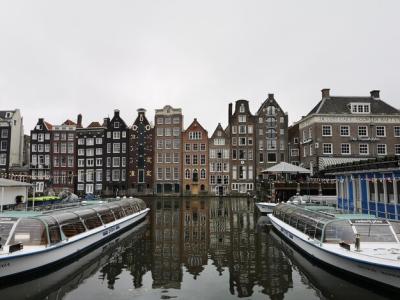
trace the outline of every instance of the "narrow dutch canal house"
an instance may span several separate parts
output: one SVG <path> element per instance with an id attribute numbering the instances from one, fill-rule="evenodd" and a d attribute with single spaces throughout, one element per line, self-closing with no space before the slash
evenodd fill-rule
<path id="1" fill-rule="evenodd" d="M 44 194 L 48 192 L 51 187 L 52 182 L 51 175 L 51 132 L 53 127 L 49 122 L 45 122 L 43 118 L 39 118 L 39 119 L 33 130 L 32 129 L 30 133 L 31 139 L 30 143 L 31 148 L 30 150 L 31 154 L 30 163 L 30 173 L 32 181 L 35 185 L 35 192 L 39 194 Z"/>
<path id="2" fill-rule="evenodd" d="M 13 167 L 23 167 L 23 161 L 24 137 L 23 120 L 19 108 L 14 110 L 10 110 L 0 111 L 0 176 L 9 176 L 12 171 Z"/>
<path id="3" fill-rule="evenodd" d="M 154 156 L 155 160 L 154 165 L 154 179 L 155 193 L 158 194 L 181 195 L 181 189 L 182 179 L 181 175 L 182 165 L 182 157 L 181 144 L 183 125 L 183 119 L 182 110 L 179 108 L 173 108 L 167 104 L 163 109 L 156 109 L 155 116 L 155 120 L 154 139 L 155 143 Z"/>
<path id="4" fill-rule="evenodd" d="M 76 193 L 81 196 L 88 194 L 102 195 L 103 183 L 103 166 L 104 162 L 103 157 L 103 145 L 105 133 L 105 127 L 98 122 L 92 122 L 88 127 L 84 128 L 82 127 L 81 118 L 77 125 L 76 134 L 77 143 L 76 147 L 77 155 L 77 170 Z"/>
<path id="5" fill-rule="evenodd" d="M 256 160 L 254 156 L 255 144 L 255 124 L 256 126 L 255 117 L 250 113 L 249 104 L 247 100 L 237 100 L 235 104 L 235 111 L 232 115 L 232 104 L 229 104 L 229 114 L 228 118 L 229 122 L 229 132 L 231 139 L 231 193 L 248 194 L 253 193 L 254 189 L 255 178 L 254 174 L 255 170 L 255 162 Z"/>
<path id="6" fill-rule="evenodd" d="M 75 136 L 77 124 L 70 120 L 66 120 L 63 124 L 53 126 L 53 130 L 51 132 L 52 147 L 51 148 L 51 155 L 52 163 L 51 168 L 52 186 L 56 194 L 64 190 L 74 192 L 75 187 L 76 169 L 76 151 L 75 153 L 76 145 L 76 136 Z M 80 117 L 78 116 L 78 122 Z"/>
<path id="7" fill-rule="evenodd" d="M 185 195 L 195 195 L 208 193 L 208 133 L 195 118 L 190 126 L 183 133 L 183 173 L 183 186 Z"/>
<path id="8" fill-rule="evenodd" d="M 129 131 L 129 150 L 128 181 L 128 195 L 137 194 L 153 194 L 153 135 L 154 131 L 150 123 L 145 116 L 146 110 L 141 108 L 137 110 L 138 115 L 135 121 Z"/>
<path id="9" fill-rule="evenodd" d="M 219 123 L 212 136 L 209 140 L 209 189 L 211 195 L 224 196 L 230 194 L 230 182 L 229 178 L 230 174 L 230 140 L 229 136 Z"/>
<path id="10" fill-rule="evenodd" d="M 128 152 L 127 148 L 128 144 L 128 127 L 120 116 L 120 112 L 117 108 L 112 119 L 106 118 L 104 119 L 105 135 L 105 139 L 103 153 L 103 159 L 105 163 L 104 167 L 105 173 L 103 184 L 104 185 L 103 190 L 104 195 L 109 196 L 124 196 L 127 192 L 127 186 Z"/>
<path id="11" fill-rule="evenodd" d="M 256 135 L 257 133 L 257 154 L 256 158 L 257 164 L 257 176 L 262 180 L 262 175 L 261 171 L 280 162 L 288 162 L 288 114 L 284 112 L 275 99 L 273 94 L 268 94 L 268 98 L 262 104 L 256 114 L 257 125 Z"/>

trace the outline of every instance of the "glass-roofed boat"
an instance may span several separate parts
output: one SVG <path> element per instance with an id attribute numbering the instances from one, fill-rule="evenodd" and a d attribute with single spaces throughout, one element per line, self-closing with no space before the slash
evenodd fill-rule
<path id="1" fill-rule="evenodd" d="M 0 278 L 13 276 L 47 267 L 78 255 L 106 239 L 119 233 L 124 230 L 133 226 L 145 218 L 149 210 L 142 199 L 127 199 L 90 206 L 84 206 L 67 210 L 44 212 L 5 212 L 0 214 Z"/>
<path id="2" fill-rule="evenodd" d="M 273 213 L 269 215 L 271 223 L 279 233 L 296 246 L 312 257 L 330 266 L 374 282 L 395 288 L 400 290 L 400 223 L 376 218 L 375 216 L 359 214 L 344 214 L 331 207 L 317 206 L 305 206 L 282 203 L 274 208 Z"/>

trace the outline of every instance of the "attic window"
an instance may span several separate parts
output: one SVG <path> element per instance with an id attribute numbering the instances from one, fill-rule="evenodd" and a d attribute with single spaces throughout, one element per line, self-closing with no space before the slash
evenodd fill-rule
<path id="1" fill-rule="evenodd" d="M 11 118 L 11 112 L 6 112 L 5 117 L 6 118 Z"/>
<path id="2" fill-rule="evenodd" d="M 239 113 L 244 113 L 245 111 L 245 109 L 244 104 L 241 104 L 240 107 L 239 111 L 241 112 Z"/>
<path id="3" fill-rule="evenodd" d="M 370 104 L 368 103 L 351 103 L 351 113 L 356 114 L 369 114 L 370 112 Z"/>

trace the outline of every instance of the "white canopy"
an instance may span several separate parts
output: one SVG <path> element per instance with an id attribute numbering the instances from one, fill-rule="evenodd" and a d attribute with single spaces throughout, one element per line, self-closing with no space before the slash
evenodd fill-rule
<path id="1" fill-rule="evenodd" d="M 284 162 L 282 162 L 280 163 L 275 165 L 262 171 L 262 173 L 279 173 L 298 174 L 296 173 L 303 174 L 311 174 L 311 171 L 307 169 L 288 163 Z"/>

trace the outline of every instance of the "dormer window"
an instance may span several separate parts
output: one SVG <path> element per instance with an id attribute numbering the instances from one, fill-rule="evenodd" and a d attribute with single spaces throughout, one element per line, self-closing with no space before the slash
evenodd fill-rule
<path id="1" fill-rule="evenodd" d="M 370 112 L 370 104 L 368 103 L 351 103 L 351 112 L 354 114 L 369 114 Z"/>

